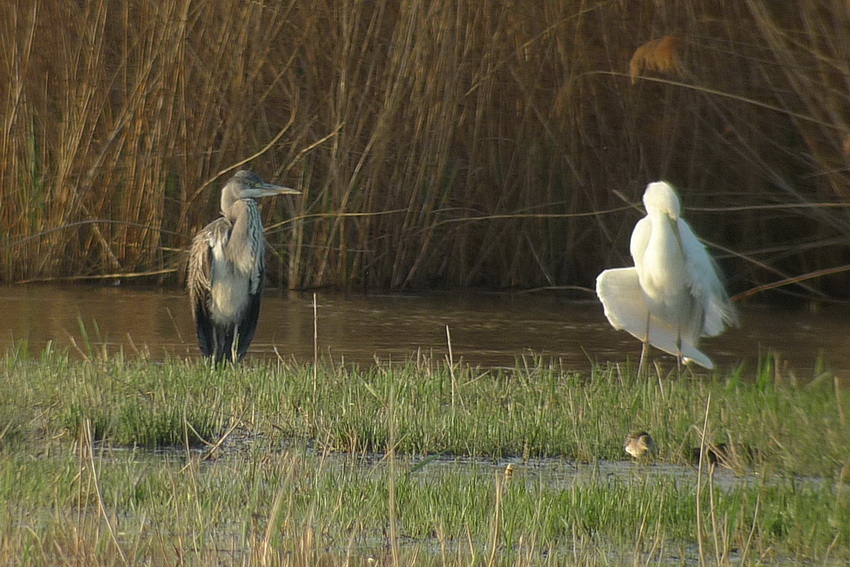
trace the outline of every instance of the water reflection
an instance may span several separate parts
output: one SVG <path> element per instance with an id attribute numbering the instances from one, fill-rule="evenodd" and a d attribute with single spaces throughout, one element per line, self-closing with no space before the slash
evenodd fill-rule
<path id="1" fill-rule="evenodd" d="M 618 362 L 639 357 L 640 344 L 625 333 L 611 330 L 597 301 L 575 302 L 550 294 L 442 293 L 348 296 L 317 293 L 317 343 L 320 356 L 360 364 L 371 364 L 375 359 L 401 361 L 420 352 L 440 358 L 448 356 L 447 326 L 454 359 L 488 367 L 513 366 L 519 357 L 532 354 L 554 359 L 567 369 L 588 370 L 591 361 Z M 0 314 L 6 322 L 7 331 L 0 336 L 0 345 L 5 351 L 13 341 L 27 339 L 34 353 L 49 341 L 72 349 L 83 344 L 82 322 L 93 343 L 130 355 L 143 351 L 155 359 L 171 356 L 198 356 L 187 298 L 182 290 L 76 287 L 17 287 L 0 289 Z M 815 314 L 809 311 L 745 306 L 742 310 L 742 327 L 704 342 L 704 349 L 722 370 L 745 360 L 752 369 L 759 354 L 772 349 L 780 352 L 787 366 L 802 381 L 810 380 L 818 355 L 822 352 L 827 363 L 846 381 L 844 369 L 850 368 L 850 307 L 831 307 Z M 271 292 L 266 293 L 260 323 L 249 356 L 265 358 L 280 356 L 298 361 L 311 361 L 314 356 L 314 317 L 313 294 Z"/>

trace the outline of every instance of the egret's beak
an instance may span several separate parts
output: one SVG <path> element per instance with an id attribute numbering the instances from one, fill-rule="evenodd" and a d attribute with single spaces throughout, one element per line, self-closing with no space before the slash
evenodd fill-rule
<path id="1" fill-rule="evenodd" d="M 287 187 L 272 184 L 263 182 L 254 183 L 243 192 L 245 196 L 253 198 L 286 194 L 301 194 L 301 191 Z"/>

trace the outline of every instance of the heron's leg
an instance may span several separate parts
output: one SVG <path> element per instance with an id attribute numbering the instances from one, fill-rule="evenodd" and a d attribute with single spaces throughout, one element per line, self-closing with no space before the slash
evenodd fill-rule
<path id="1" fill-rule="evenodd" d="M 683 359 L 682 351 L 681 346 L 681 327 L 679 326 L 677 333 L 676 347 L 677 373 L 681 375 L 681 367 Z"/>
<path id="2" fill-rule="evenodd" d="M 221 350 L 220 341 L 221 337 L 217 326 L 213 328 L 212 335 L 213 338 L 212 345 L 211 359 L 213 360 L 213 364 L 216 365 L 221 362 Z"/>
<path id="3" fill-rule="evenodd" d="M 231 344 L 230 358 L 231 362 L 235 363 L 239 361 L 239 345 L 241 336 L 239 326 L 238 324 L 234 329 L 233 334 L 233 340 Z"/>

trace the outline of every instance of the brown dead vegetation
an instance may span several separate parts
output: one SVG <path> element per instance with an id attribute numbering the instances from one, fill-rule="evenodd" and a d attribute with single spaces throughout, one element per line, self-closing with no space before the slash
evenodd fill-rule
<path id="1" fill-rule="evenodd" d="M 681 76 L 685 73 L 681 55 L 684 43 L 682 39 L 672 36 L 665 36 L 658 39 L 648 41 L 636 49 L 629 63 L 629 72 L 632 84 L 636 84 L 639 75 L 645 71 L 656 71 L 662 73 L 669 73 Z"/>
<path id="2" fill-rule="evenodd" d="M 850 192 L 847 134 L 850 130 L 850 48 L 841 30 L 850 29 L 845 2 L 834 0 L 797 3 L 710 1 L 581 3 L 570 0 L 542 3 L 416 1 L 356 3 L 152 2 L 3 4 L 0 8 L 0 114 L 0 181 L 3 281 L 14 282 L 67 277 L 148 274 L 144 281 L 177 283 L 190 234 L 216 215 L 219 183 L 236 167 L 250 167 L 266 178 L 304 189 L 303 199 L 264 205 L 273 283 L 292 287 L 395 288 L 446 286 L 589 286 L 600 269 L 628 262 L 627 237 L 639 214 L 619 197 L 637 203 L 647 181 L 665 178 L 680 187 L 688 217 L 716 248 L 733 289 L 740 291 L 788 280 L 802 294 L 847 294 L 847 274 L 811 279 L 798 277 L 849 264 Z"/>

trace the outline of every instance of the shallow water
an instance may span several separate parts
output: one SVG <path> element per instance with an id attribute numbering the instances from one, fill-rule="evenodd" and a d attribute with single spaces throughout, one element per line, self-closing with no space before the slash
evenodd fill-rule
<path id="1" fill-rule="evenodd" d="M 265 295 L 258 329 L 249 356 L 310 362 L 314 357 L 314 322 L 318 356 L 348 363 L 370 364 L 376 360 L 400 361 L 420 353 L 441 358 L 449 356 L 449 336 L 452 359 L 486 367 L 513 367 L 522 356 L 538 355 L 559 361 L 564 368 L 585 371 L 594 363 L 636 361 L 640 353 L 640 343 L 625 333 L 614 331 L 607 322 L 598 301 L 573 301 L 550 293 L 436 293 L 351 296 L 317 293 L 315 321 L 312 293 L 288 293 L 270 290 Z M 70 286 L 66 287 L 9 287 L 0 289 L 0 314 L 7 323 L 5 332 L 0 334 L 0 345 L 4 350 L 17 341 L 27 339 L 31 353 L 39 351 L 50 340 L 57 346 L 86 351 L 82 322 L 90 344 L 132 356 L 142 352 L 155 359 L 198 355 L 187 299 L 183 290 L 142 289 L 123 287 Z M 811 381 L 819 354 L 844 383 L 850 382 L 850 306 L 830 306 L 819 311 L 746 306 L 742 310 L 742 327 L 701 343 L 704 350 L 720 369 L 733 367 L 743 361 L 753 369 L 760 354 L 773 350 L 781 355 L 783 376 Z M 673 359 L 653 350 L 656 359 L 669 366 Z"/>

